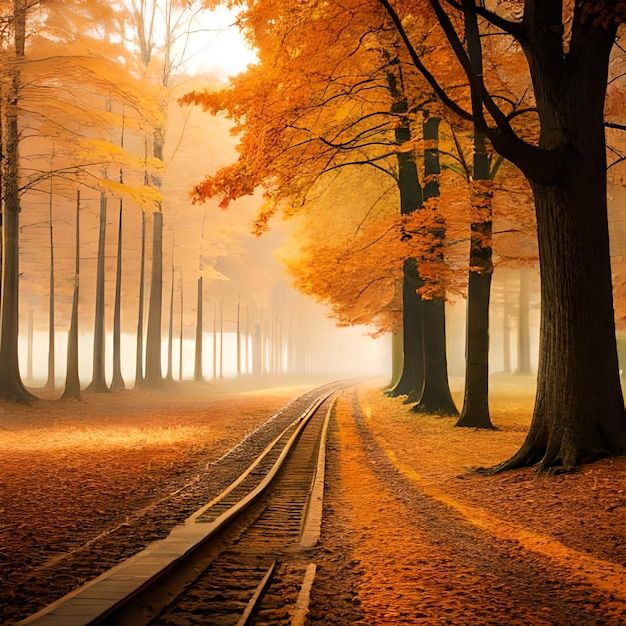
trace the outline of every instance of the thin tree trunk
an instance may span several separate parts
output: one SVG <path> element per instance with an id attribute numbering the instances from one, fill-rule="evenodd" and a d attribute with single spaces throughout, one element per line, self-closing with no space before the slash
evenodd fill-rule
<path id="1" fill-rule="evenodd" d="M 168 334 L 168 346 L 167 369 L 166 379 L 169 383 L 173 381 L 173 328 L 174 306 L 174 274 L 173 251 L 172 249 L 171 287 L 170 298 L 169 325 Z"/>
<path id="2" fill-rule="evenodd" d="M 100 220 L 96 278 L 96 295 L 93 346 L 93 362 L 92 381 L 84 391 L 88 392 L 104 392 L 109 390 L 105 378 L 105 299 L 104 295 L 105 279 L 105 245 L 107 202 L 106 195 L 102 192 L 100 198 Z"/>
<path id="3" fill-rule="evenodd" d="M 62 398 L 80 398 L 79 362 L 78 345 L 78 315 L 79 293 L 80 248 L 80 190 L 77 190 L 76 205 L 76 224 L 75 247 L 75 273 L 70 326 L 68 334 L 66 373 L 65 389 Z"/>
<path id="4" fill-rule="evenodd" d="M 179 381 L 182 381 L 183 377 L 183 337 L 184 319 L 183 314 L 184 310 L 183 305 L 183 290 L 182 271 L 180 274 L 180 326 L 179 349 Z"/>
<path id="5" fill-rule="evenodd" d="M 468 287 L 466 335 L 466 366 L 464 400 L 461 416 L 456 426 L 483 428 L 493 428 L 490 417 L 488 396 L 489 386 L 489 309 L 492 274 L 493 270 L 491 242 L 492 226 L 491 193 L 472 188 L 472 216 Z M 485 136 L 475 127 L 474 146 L 474 181 L 489 180 L 489 165 L 485 147 Z"/>
<path id="6" fill-rule="evenodd" d="M 143 349 L 144 331 L 144 295 L 145 273 L 145 259 L 146 237 L 146 218 L 145 213 L 142 209 L 141 250 L 140 270 L 139 281 L 139 291 L 138 314 L 135 368 L 135 388 L 140 387 L 144 380 L 144 369 L 143 365 L 144 359 Z"/>
<path id="7" fill-rule="evenodd" d="M 113 332 L 113 370 L 111 386 L 111 391 L 124 391 L 125 385 L 121 371 L 121 293 L 122 271 L 122 237 L 123 215 L 123 198 L 119 199 L 119 218 L 118 231 L 116 277 Z"/>
<path id="8" fill-rule="evenodd" d="M 238 301 L 237 308 L 236 333 L 236 362 L 237 377 L 239 378 L 241 375 L 241 343 L 240 320 L 240 301 Z"/>
<path id="9" fill-rule="evenodd" d="M 163 283 L 162 272 L 162 248 L 163 214 L 159 211 L 154 213 L 151 284 L 149 304 L 146 344 L 146 358 L 145 381 L 146 386 L 152 388 L 158 388 L 162 383 L 161 351 L 162 333 L 162 287 Z"/>
<path id="10" fill-rule="evenodd" d="M 49 283 L 49 331 L 48 362 L 48 375 L 44 390 L 49 391 L 54 391 L 55 387 L 55 297 L 54 270 L 54 248 L 53 233 L 52 210 L 52 175 L 50 181 L 49 216 L 49 238 L 50 254 Z"/>
<path id="11" fill-rule="evenodd" d="M 222 379 L 223 377 L 223 334 L 224 336 L 223 329 L 223 305 L 220 301 L 220 337 L 219 360 L 219 378 Z"/>
<path id="12" fill-rule="evenodd" d="M 511 373 L 511 362 L 510 339 L 509 314 L 508 287 L 508 273 L 505 272 L 503 286 L 503 324 L 502 328 L 503 344 L 503 371 L 506 375 Z"/>
<path id="13" fill-rule="evenodd" d="M 214 305 L 213 330 L 213 358 L 212 367 L 213 365 L 212 374 L 213 380 L 217 380 L 217 304 Z"/>
<path id="14" fill-rule="evenodd" d="M 391 348 L 392 352 L 392 364 L 391 378 L 389 386 L 391 388 L 395 387 L 400 378 L 403 368 L 403 355 L 402 351 L 403 341 L 403 331 L 401 326 L 394 332 L 392 332 Z"/>
<path id="15" fill-rule="evenodd" d="M 27 375 L 26 377 L 28 381 L 33 381 L 33 346 L 34 324 L 34 312 L 32 308 L 29 311 L 28 340 L 27 353 Z"/>
<path id="16" fill-rule="evenodd" d="M 195 347 L 194 376 L 194 381 L 199 381 L 203 380 L 202 366 L 203 362 L 203 277 L 199 276 L 197 284 L 197 317 L 196 324 Z"/>
<path id="17" fill-rule="evenodd" d="M 522 375 L 528 375 L 532 373 L 530 359 L 530 343 L 529 320 L 529 304 L 530 282 L 530 270 L 526 268 L 521 268 L 520 273 L 519 305 L 518 316 L 518 365 L 516 373 Z"/>

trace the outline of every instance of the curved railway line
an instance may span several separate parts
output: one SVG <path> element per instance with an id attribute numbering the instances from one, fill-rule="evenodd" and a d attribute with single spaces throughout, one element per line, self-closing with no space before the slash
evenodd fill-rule
<path id="1" fill-rule="evenodd" d="M 117 565 L 21 622 L 38 626 L 76 626 L 90 624 L 126 626 L 202 623 L 218 626 L 256 624 L 303 624 L 308 604 L 308 595 L 315 573 L 312 551 L 319 537 L 324 473 L 325 437 L 336 391 L 352 383 L 342 382 L 316 389 L 316 399 L 266 447 L 240 476 L 218 495 L 174 528 L 166 538 L 154 542 L 137 554 Z"/>

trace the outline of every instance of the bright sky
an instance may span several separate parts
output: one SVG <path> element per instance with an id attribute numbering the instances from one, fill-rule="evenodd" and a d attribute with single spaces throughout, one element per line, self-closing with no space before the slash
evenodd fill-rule
<path id="1" fill-rule="evenodd" d="M 236 74 L 244 70 L 250 63 L 254 63 L 257 59 L 255 52 L 249 48 L 240 32 L 234 24 L 235 20 L 235 12 L 224 7 L 218 7 L 216 10 L 204 13 L 195 24 L 194 31 L 185 54 L 186 61 L 185 66 L 188 72 L 192 73 L 211 72 L 223 77 Z"/>

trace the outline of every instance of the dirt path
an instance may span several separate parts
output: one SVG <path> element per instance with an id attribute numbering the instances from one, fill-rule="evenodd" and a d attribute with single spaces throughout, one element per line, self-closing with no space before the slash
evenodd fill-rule
<path id="1" fill-rule="evenodd" d="M 403 450 L 412 443 L 409 436 L 391 443 L 380 434 L 385 428 L 358 405 L 353 396 L 345 395 L 338 403 L 329 459 L 327 515 L 323 538 L 324 549 L 310 617 L 313 624 L 409 624 L 502 625 L 617 625 L 626 623 L 626 569 L 620 564 L 595 557 L 587 551 L 575 550 L 534 528 L 461 501 L 454 493 L 423 477 L 414 468 L 399 459 L 393 447 Z M 331 576 L 333 566 L 340 569 L 339 575 Z"/>

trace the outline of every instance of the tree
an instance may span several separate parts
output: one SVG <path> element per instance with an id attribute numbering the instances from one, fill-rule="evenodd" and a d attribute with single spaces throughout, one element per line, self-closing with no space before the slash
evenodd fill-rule
<path id="1" fill-rule="evenodd" d="M 467 76 L 472 94 L 482 105 L 474 115 L 459 105 L 450 89 L 441 84 L 425 66 L 401 20 L 406 11 L 415 10 L 415 4 L 377 0 L 390 14 L 417 67 L 424 73 L 444 102 L 462 117 L 475 121 L 501 155 L 516 164 L 528 179 L 535 197 L 541 280 L 541 328 L 537 394 L 531 427 L 520 451 L 497 468 L 502 469 L 537 464 L 541 467 L 561 466 L 567 468 L 605 456 L 626 453 L 626 418 L 619 377 L 613 308 L 607 213 L 604 105 L 610 56 L 619 24 L 626 20 L 626 5 L 621 2 L 609 4 L 589 0 L 565 5 L 558 0 L 525 0 L 520 18 L 493 11 L 466 0 L 461 5 L 467 15 L 476 15 L 483 29 L 492 28 L 521 47 L 527 57 L 541 134 L 526 140 L 512 122 L 514 111 L 504 112 L 493 97 L 489 77 L 475 73 L 455 25 L 460 6 L 429 0 L 433 23 L 441 28 L 453 54 Z"/>
<path id="2" fill-rule="evenodd" d="M 246 12 L 251 34 L 267 64 L 254 67 L 236 80 L 232 88 L 213 94 L 191 94 L 182 101 L 202 104 L 210 112 L 226 111 L 236 122 L 236 129 L 243 131 L 238 163 L 220 170 L 195 187 L 195 198 L 199 201 L 217 195 L 223 198 L 222 204 L 252 192 L 258 185 L 264 188 L 268 201 L 259 218 L 259 231 L 264 230 L 271 216 L 281 204 L 289 215 L 299 210 L 323 183 L 337 176 L 342 168 L 365 167 L 391 174 L 398 184 L 401 215 L 406 216 L 422 206 L 422 188 L 418 179 L 415 148 L 409 144 L 420 134 L 418 111 L 424 98 L 407 99 L 403 91 L 405 82 L 415 78 L 404 68 L 393 47 L 385 42 L 388 29 L 383 15 L 363 15 L 338 6 L 285 8 L 285 12 L 270 3 L 256 2 Z M 408 394 L 414 402 L 421 398 L 423 385 L 423 365 L 421 303 L 416 291 L 423 285 L 417 267 L 430 252 L 428 246 L 423 246 L 421 255 L 405 259 L 403 283 L 404 305 L 403 309 L 404 365 L 403 374 L 392 394 Z M 429 378 L 425 396 L 430 410 L 456 413 L 448 388 L 443 401 L 439 404 L 439 390 L 447 386 L 445 367 L 445 340 L 429 344 L 439 352 L 436 358 L 428 360 L 427 366 L 438 365 Z M 444 331 L 443 307 L 432 304 L 429 321 L 437 322 L 427 337 L 433 339 Z M 268 37 L 267 24 L 272 24 L 273 37 Z M 282 35 L 275 34 L 279 20 Z M 361 32 L 367 28 L 367 38 Z"/>
<path id="3" fill-rule="evenodd" d="M 78 313 L 79 291 L 80 249 L 80 190 L 76 191 L 76 224 L 75 247 L 75 268 L 71 315 L 70 327 L 68 333 L 65 389 L 62 398 L 80 398 L 79 360 L 78 345 Z"/>
<path id="4" fill-rule="evenodd" d="M 13 32 L 13 55 L 10 59 L 10 70 L 8 84 L 2 94 L 2 108 L 4 132 L 2 134 L 4 157 L 2 179 L 3 187 L 2 258 L 2 272 L 0 330 L 0 397 L 29 401 L 35 398 L 25 389 L 21 379 L 18 360 L 19 292 L 19 263 L 20 161 L 19 144 L 20 140 L 19 117 L 19 108 L 21 81 L 21 67 L 25 54 L 27 12 L 30 7 L 26 0 L 15 0 L 13 6 L 14 11 L 11 21 Z"/>

